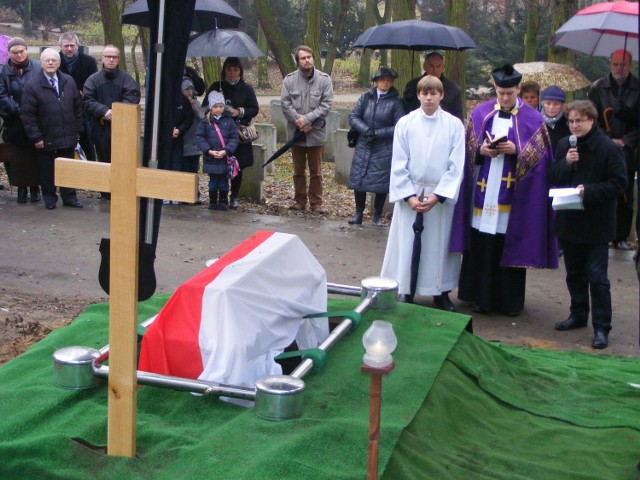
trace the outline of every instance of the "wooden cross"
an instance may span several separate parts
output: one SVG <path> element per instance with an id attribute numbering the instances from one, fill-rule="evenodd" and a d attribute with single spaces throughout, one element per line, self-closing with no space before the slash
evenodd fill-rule
<path id="1" fill-rule="evenodd" d="M 134 457 L 136 453 L 136 439 L 137 325 L 139 218 L 139 197 L 158 198 L 194 203 L 197 199 L 197 175 L 141 167 L 140 142 L 140 106 L 119 103 L 113 105 L 112 140 L 112 164 L 57 158 L 55 162 L 55 184 L 60 186 L 107 192 L 111 192 L 109 337 L 108 424 L 108 442 L 107 451 L 109 455 Z"/>

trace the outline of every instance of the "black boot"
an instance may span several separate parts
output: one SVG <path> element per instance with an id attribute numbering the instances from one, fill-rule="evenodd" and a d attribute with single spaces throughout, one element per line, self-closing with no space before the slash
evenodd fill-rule
<path id="1" fill-rule="evenodd" d="M 383 226 L 381 219 L 384 206 L 386 200 L 387 194 L 383 193 L 376 193 L 374 201 L 374 212 L 373 223 L 372 221 L 373 226 Z"/>
<path id="2" fill-rule="evenodd" d="M 18 187 L 17 192 L 17 203 L 22 204 L 27 203 L 27 188 L 25 187 Z"/>
<path id="3" fill-rule="evenodd" d="M 228 197 L 228 191 L 219 190 L 219 199 L 218 203 L 217 210 L 222 211 L 227 211 L 229 202 Z"/>
<path id="4" fill-rule="evenodd" d="M 239 206 L 238 196 L 232 193 L 230 197 L 230 203 L 229 208 L 236 210 Z"/>
<path id="5" fill-rule="evenodd" d="M 209 205 L 208 209 L 211 210 L 215 210 L 217 209 L 218 201 L 218 190 L 209 190 Z"/>
<path id="6" fill-rule="evenodd" d="M 36 203 L 40 201 L 40 196 L 39 187 L 35 186 L 37 187 L 30 187 L 30 199 L 31 203 Z"/>
<path id="7" fill-rule="evenodd" d="M 352 219 L 348 221 L 348 224 L 353 225 L 358 225 L 362 224 L 363 218 L 363 212 L 361 211 L 356 211 L 356 212 Z"/>
<path id="8" fill-rule="evenodd" d="M 448 295 L 448 292 L 444 292 L 440 295 L 434 296 L 434 303 L 437 308 L 441 310 L 452 312 L 456 310 Z"/>
<path id="9" fill-rule="evenodd" d="M 381 214 L 374 213 L 373 222 L 372 220 L 372 225 L 375 226 L 379 227 L 383 226 L 383 224 L 381 220 Z"/>

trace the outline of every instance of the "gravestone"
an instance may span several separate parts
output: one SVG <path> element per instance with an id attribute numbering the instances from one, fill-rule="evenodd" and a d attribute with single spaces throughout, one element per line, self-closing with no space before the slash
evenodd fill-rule
<path id="1" fill-rule="evenodd" d="M 353 155 L 355 149 L 348 147 L 347 134 L 348 130 L 340 128 L 336 130 L 334 135 L 335 145 L 335 160 L 334 173 L 336 182 L 342 185 L 346 185 L 348 181 L 350 171 L 352 163 Z"/>
<path id="2" fill-rule="evenodd" d="M 243 170 L 243 174 L 241 186 L 239 193 L 241 198 L 249 198 L 257 202 L 262 202 L 264 198 L 264 194 L 263 185 L 265 172 L 262 166 L 266 160 L 266 147 L 258 143 L 253 143 L 252 146 L 253 151 L 254 165 Z"/>
<path id="3" fill-rule="evenodd" d="M 343 129 L 349 129 L 349 116 L 352 110 L 351 108 L 341 108 L 337 109 L 338 113 L 339 113 L 340 119 L 338 128 Z"/>
<path id="4" fill-rule="evenodd" d="M 277 150 L 277 128 L 272 124 L 255 123 L 255 127 L 260 134 L 260 137 L 257 142 L 265 147 L 266 151 L 265 155 L 267 160 Z M 273 162 L 265 168 L 267 173 L 272 173 L 274 166 Z"/>
<path id="5" fill-rule="evenodd" d="M 281 101 L 275 99 L 271 101 L 269 107 L 270 110 L 271 120 L 277 131 L 277 143 L 284 143 L 288 141 L 287 134 L 287 122 L 285 117 L 282 111 L 281 105 Z"/>
<path id="6" fill-rule="evenodd" d="M 326 118 L 326 129 L 327 137 L 323 154 L 323 161 L 330 162 L 335 162 L 335 132 L 339 128 L 340 118 L 340 114 L 336 111 L 330 111 Z"/>

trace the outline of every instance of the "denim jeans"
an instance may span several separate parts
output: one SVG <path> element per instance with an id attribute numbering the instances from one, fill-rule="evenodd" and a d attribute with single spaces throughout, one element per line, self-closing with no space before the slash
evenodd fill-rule
<path id="1" fill-rule="evenodd" d="M 612 312 L 610 288 L 610 282 L 608 278 L 608 243 L 592 244 L 586 244 L 561 241 L 566 272 L 566 281 L 571 299 L 570 313 L 580 320 L 587 320 L 591 309 L 593 329 L 611 330 L 611 322 Z M 592 298 L 589 303 L 589 294 Z"/>

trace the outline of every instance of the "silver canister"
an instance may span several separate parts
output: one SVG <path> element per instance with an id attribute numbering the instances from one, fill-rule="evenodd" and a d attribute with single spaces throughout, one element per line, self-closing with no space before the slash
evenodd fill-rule
<path id="1" fill-rule="evenodd" d="M 255 412 L 258 417 L 272 421 L 283 421 L 298 418 L 302 415 L 304 404 L 304 397 L 305 383 L 300 379 L 287 375 L 278 375 L 265 377 L 256 381 L 256 389 Z"/>
<path id="2" fill-rule="evenodd" d="M 59 349 L 53 353 L 54 366 L 54 385 L 63 389 L 76 390 L 88 389 L 94 387 L 98 384 L 98 380 L 94 375 L 92 369 L 92 363 L 101 353 L 97 350 L 92 348 L 81 346 L 72 346 Z"/>
<path id="3" fill-rule="evenodd" d="M 361 299 L 370 298 L 375 298 L 371 305 L 371 309 L 377 311 L 391 311 L 396 308 L 398 296 L 398 283 L 393 279 L 385 277 L 375 276 L 377 277 L 368 277 L 362 280 L 361 284 L 362 288 L 361 293 Z"/>

